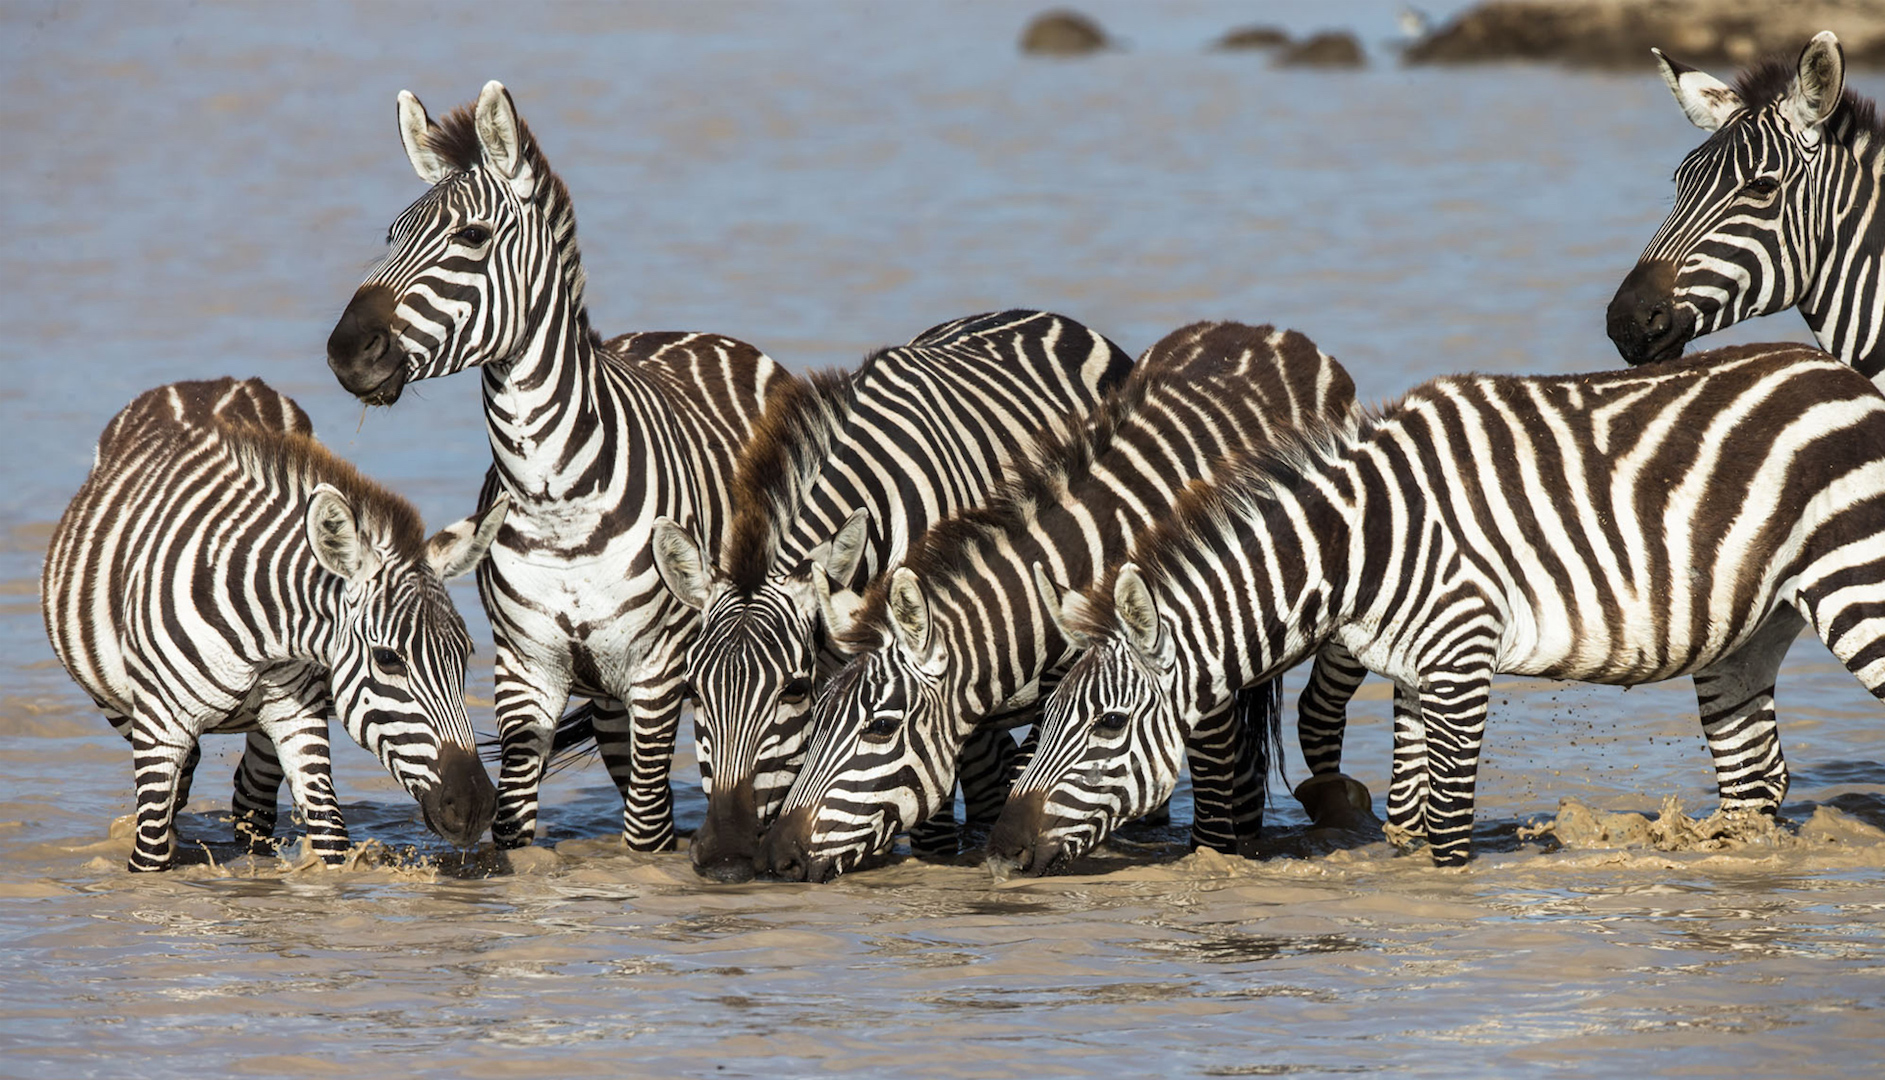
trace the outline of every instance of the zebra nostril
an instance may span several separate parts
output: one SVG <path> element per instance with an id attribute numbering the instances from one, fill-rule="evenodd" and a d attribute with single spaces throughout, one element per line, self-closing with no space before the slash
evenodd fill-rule
<path id="1" fill-rule="evenodd" d="M 1647 328 L 1649 335 L 1653 338 L 1659 337 L 1667 333 L 1671 325 L 1670 311 L 1666 305 L 1658 305 L 1651 313 L 1647 322 Z"/>

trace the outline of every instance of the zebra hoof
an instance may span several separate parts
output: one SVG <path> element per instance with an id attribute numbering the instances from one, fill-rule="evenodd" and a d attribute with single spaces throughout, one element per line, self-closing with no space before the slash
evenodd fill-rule
<path id="1" fill-rule="evenodd" d="M 1315 827 L 1357 830 L 1370 830 L 1383 827 L 1373 811 L 1371 794 L 1362 783 L 1344 774 L 1328 773 L 1310 777 L 1295 789 L 1294 796 L 1302 805 Z"/>

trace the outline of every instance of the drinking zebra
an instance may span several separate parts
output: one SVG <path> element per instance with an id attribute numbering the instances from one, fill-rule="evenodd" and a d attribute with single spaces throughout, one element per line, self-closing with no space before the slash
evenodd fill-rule
<path id="1" fill-rule="evenodd" d="M 987 505 L 945 518 L 913 543 L 900 568 L 870 588 L 845 642 L 860 654 L 833 677 L 816 703 L 808 758 L 760 848 L 760 864 L 776 874 L 820 880 L 883 848 L 902 823 L 926 818 L 946 791 L 956 753 L 982 725 L 1000 726 L 1052 687 L 1071 657 L 1072 648 L 1045 616 L 1033 585 L 1037 564 L 1055 579 L 1079 583 L 1124 556 L 1136 527 L 1165 513 L 1190 478 L 1210 475 L 1223 453 L 1267 442 L 1299 424 L 1343 418 L 1353 410 L 1353 384 L 1341 367 L 1300 334 L 1233 323 L 1201 323 L 1178 330 L 1148 350 L 1121 389 L 1073 436 L 1045 438 L 1035 455 L 1018 460 Z M 1217 777 L 1216 786 L 1199 783 L 1195 841 L 1232 850 L 1260 821 L 1261 801 L 1235 798 L 1259 790 L 1256 760 L 1226 699 L 1196 746 L 1194 778 Z M 1274 697 L 1267 691 L 1252 694 L 1246 709 L 1275 711 Z"/>
<path id="2" fill-rule="evenodd" d="M 495 697 L 502 749 L 495 837 L 502 847 L 529 844 L 536 832 L 539 787 L 554 728 L 572 693 L 589 697 L 600 753 L 624 799 L 624 838 L 632 850 L 665 850 L 674 844 L 669 766 L 681 706 L 683 650 L 699 620 L 660 583 L 653 559 L 654 522 L 663 516 L 684 524 L 717 548 L 727 518 L 731 463 L 774 390 L 791 379 L 746 343 L 704 333 L 637 333 L 603 342 L 588 323 L 573 207 L 502 85 L 487 83 L 476 104 L 433 123 L 411 93 L 399 94 L 399 128 L 411 165 L 431 189 L 396 219 L 389 233 L 390 253 L 355 294 L 328 341 L 329 364 L 343 386 L 369 404 L 392 404 L 406 382 L 482 365 L 484 410 L 494 459 L 484 496 L 508 495 L 512 511 L 478 577 L 495 638 Z"/>
<path id="3" fill-rule="evenodd" d="M 117 415 L 101 436 L 92 470 L 55 529 L 41 581 L 45 622 L 55 654 L 133 747 L 137 822 L 131 871 L 165 870 L 175 855 L 174 816 L 185 802 L 204 733 L 250 733 L 236 783 L 237 833 L 255 844 L 273 832 L 278 783 L 284 770 L 311 849 L 331 864 L 342 861 L 349 841 L 331 783 L 328 731 L 330 713 L 413 795 L 432 831 L 462 846 L 473 845 L 491 821 L 496 793 L 475 752 L 462 697 L 470 639 L 442 584 L 480 561 L 505 515 L 503 500 L 426 540 L 416 511 L 316 444 L 305 412 L 260 380 L 175 383 L 146 392 Z"/>
<path id="4" fill-rule="evenodd" d="M 1881 144 L 1885 135 L 1873 103 L 1844 89 L 1844 55 L 1835 34 L 1822 31 L 1805 48 L 1794 65 L 1772 60 L 1743 73 L 1734 88 L 1655 52 L 1663 78 L 1690 121 L 1712 135 L 1676 169 L 1676 204 L 1612 299 L 1607 312 L 1607 331 L 1625 361 L 1632 364 L 1678 356 L 1686 342 L 1748 318 L 1797 306 L 1823 347 L 1871 378 L 1885 372 L 1885 219 L 1880 203 Z"/>
<path id="5" fill-rule="evenodd" d="M 706 557 L 687 529 L 662 520 L 655 529 L 655 563 L 671 591 L 704 619 L 686 662 L 709 812 L 690 849 L 697 870 L 721 880 L 749 879 L 761 830 L 775 818 L 802 756 L 813 690 L 845 657 L 834 644 L 861 589 L 902 558 L 912 538 L 934 521 L 985 498 L 1013 449 L 1035 436 L 1075 426 L 1131 367 L 1131 358 L 1110 341 L 1075 321 L 1039 311 L 1011 310 L 957 320 L 929 329 L 905 346 L 876 351 L 854 372 L 817 375 L 774 400 L 738 461 L 733 487 L 734 518 L 719 561 Z M 1014 742 L 1006 733 L 990 729 L 966 761 L 963 789 L 971 819 L 991 823 L 1005 799 Z M 912 847 L 954 854 L 957 842 L 952 805 L 939 807 L 933 836 L 913 836 Z"/>
<path id="6" fill-rule="evenodd" d="M 1507 673 L 1631 686 L 1691 674 L 1712 750 L 1733 751 L 1730 729 L 1772 734 L 1774 679 L 1790 642 L 1808 624 L 1875 696 L 1885 695 L 1885 400 L 1863 376 L 1810 347 L 1765 344 L 1724 349 L 1649 368 L 1568 377 L 1449 377 L 1425 385 L 1357 428 L 1333 427 L 1246 459 L 1140 536 L 1133 561 L 1109 569 L 1088 592 L 1058 598 L 1064 631 L 1089 647 L 1045 706 L 1041 744 L 990 841 L 995 855 L 1038 870 L 1086 850 L 1117 823 L 1171 790 L 1184 732 L 1238 690 L 1270 678 L 1333 638 L 1365 665 L 1418 692 L 1429 778 L 1423 825 L 1436 864 L 1468 859 L 1475 778 L 1492 676 Z M 1715 759 L 1723 804 L 1774 810 L 1787 782 L 1776 738 L 1753 738 L 1749 754 Z"/>

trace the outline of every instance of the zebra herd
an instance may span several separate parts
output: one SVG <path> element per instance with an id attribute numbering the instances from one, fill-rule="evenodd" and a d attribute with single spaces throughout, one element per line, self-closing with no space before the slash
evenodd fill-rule
<path id="1" fill-rule="evenodd" d="M 1370 670 L 1396 686 L 1388 835 L 1448 866 L 1469 858 L 1477 759 L 1496 673 L 1630 685 L 1692 675 L 1724 808 L 1776 814 L 1788 785 L 1772 701 L 1779 661 L 1804 624 L 1875 694 L 1885 690 L 1885 399 L 1869 379 L 1885 372 L 1885 224 L 1878 221 L 1882 125 L 1871 104 L 1845 89 L 1841 46 L 1823 32 L 1792 63 L 1766 62 L 1729 85 L 1655 54 L 1676 102 L 1711 136 L 1677 170 L 1677 204 L 1609 305 L 1608 334 L 1632 369 L 1572 376 L 1439 378 L 1378 411 L 1359 408 L 1349 374 L 1301 333 L 1220 321 L 1178 329 L 1135 361 L 1099 333 L 1058 315 L 1017 309 L 952 320 L 844 371 L 794 377 L 750 345 L 714 334 L 640 333 L 604 340 L 590 325 L 572 201 L 500 83 L 437 122 L 409 92 L 398 95 L 399 136 L 426 192 L 392 223 L 387 257 L 357 290 L 328 340 L 328 364 L 343 387 L 368 405 L 394 405 L 407 382 L 480 366 L 492 458 L 474 515 L 425 540 L 413 509 L 320 448 L 301 409 L 257 380 L 181 383 L 144 393 L 105 428 L 90 475 L 55 530 L 41 590 L 56 655 L 133 747 L 138 816 L 131 870 L 166 868 L 204 733 L 247 732 L 233 799 L 238 837 L 267 844 L 283 778 L 319 857 L 341 863 L 349 844 L 328 773 L 330 715 L 416 798 L 427 825 L 450 842 L 516 848 L 536 838 L 540 784 L 554 754 L 593 744 L 620 793 L 626 847 L 657 852 L 677 846 L 668 769 L 688 701 L 709 811 L 690 848 L 702 876 L 822 879 L 855 868 L 908 832 L 917 851 L 956 850 L 955 790 L 998 866 L 1047 873 L 1170 797 L 1185 756 L 1197 791 L 1193 843 L 1235 853 L 1256 838 L 1281 722 L 1281 672 L 1313 656 L 1297 732 L 1313 776 L 1339 776 L 1346 701 Z M 477 759 L 462 697 L 470 642 L 441 582 L 474 568 L 495 641 L 496 785 Z M 1800 308 L 1826 351 L 1776 344 L 1680 355 L 1692 338 L 1788 305 Z"/>

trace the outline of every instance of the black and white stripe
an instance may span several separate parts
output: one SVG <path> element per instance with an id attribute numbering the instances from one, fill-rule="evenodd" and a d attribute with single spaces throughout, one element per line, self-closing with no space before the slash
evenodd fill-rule
<path id="1" fill-rule="evenodd" d="M 639 332 L 604 342 L 589 328 L 572 204 L 500 84 L 491 82 L 475 104 L 434 124 L 412 94 L 399 95 L 400 131 L 410 162 L 431 189 L 393 222 L 387 259 L 358 290 L 329 340 L 329 363 L 344 386 L 370 404 L 392 404 L 405 383 L 482 365 L 484 407 L 494 460 L 485 495 L 508 494 L 512 511 L 478 579 L 496 642 L 496 709 L 503 749 L 495 837 L 504 847 L 528 844 L 536 832 L 538 792 L 555 725 L 572 693 L 589 697 L 603 758 L 624 798 L 624 840 L 636 850 L 663 850 L 675 844 L 668 768 L 681 709 L 683 650 L 699 620 L 661 585 L 652 557 L 654 521 L 667 516 L 717 543 L 727 520 L 731 462 L 784 373 L 751 345 L 709 334 Z"/>
<path id="2" fill-rule="evenodd" d="M 903 558 L 912 538 L 938 519 L 984 500 L 1013 452 L 1044 433 L 1065 434 L 1131 369 L 1131 358 L 1106 338 L 1073 320 L 1040 311 L 1012 310 L 959 319 L 931 328 L 904 346 L 875 351 L 855 372 L 816 375 L 774 399 L 739 459 L 734 482 L 736 516 L 718 561 L 704 555 L 690 531 L 665 523 L 656 532 L 656 564 L 676 596 L 703 613 L 703 628 L 688 654 L 687 675 L 693 691 L 698 752 L 708 796 L 708 815 L 690 850 L 700 871 L 726 880 L 749 878 L 760 833 L 774 818 L 802 758 L 813 690 L 846 658 L 835 645 L 862 590 Z M 1005 798 L 1013 742 L 1005 733 L 990 732 L 963 787 L 971 811 L 992 820 Z M 956 847 L 953 806 L 944 805 L 929 845 L 953 855 Z"/>
<path id="3" fill-rule="evenodd" d="M 1150 349 L 1123 386 L 1075 437 L 1047 440 L 1035 456 L 1021 460 L 987 506 L 960 513 L 930 528 L 895 571 L 868 593 L 846 645 L 862 652 L 835 676 L 817 702 L 808 759 L 762 847 L 760 862 L 775 873 L 821 879 L 884 847 L 902 824 L 927 817 L 946 791 L 959 749 L 979 727 L 1007 723 L 1054 685 L 1071 656 L 1071 647 L 1045 616 L 1033 584 L 1037 567 L 1056 580 L 1083 583 L 1097 570 L 1124 556 L 1130 535 L 1169 508 L 1190 478 L 1210 475 L 1223 453 L 1263 444 L 1302 423 L 1342 418 L 1353 409 L 1353 386 L 1345 371 L 1300 334 L 1219 322 L 1183 328 Z M 1195 836 L 1201 842 L 1228 847 L 1260 817 L 1261 804 L 1234 806 L 1237 726 L 1226 701 L 1222 728 L 1199 750 L 1220 786 L 1200 786 Z M 1257 707 L 1274 706 L 1266 692 Z"/>
<path id="4" fill-rule="evenodd" d="M 1690 120 L 1712 134 L 1676 170 L 1676 204 L 1609 305 L 1607 329 L 1625 361 L 1633 364 L 1677 355 L 1688 341 L 1757 315 L 1797 306 L 1823 347 L 1875 380 L 1885 373 L 1885 212 L 1880 202 L 1881 141 L 1885 136 L 1873 103 L 1844 90 L 1844 55 L 1835 35 L 1823 31 L 1804 49 L 1795 65 L 1772 61 L 1742 74 L 1735 88 L 1656 53 L 1663 77 Z"/>
<path id="5" fill-rule="evenodd" d="M 200 736 L 214 732 L 250 732 L 236 784 L 237 835 L 258 844 L 274 831 L 277 787 L 285 771 L 312 850 L 331 863 L 341 861 L 349 841 L 331 783 L 327 726 L 330 713 L 416 798 L 431 829 L 461 845 L 475 843 L 491 820 L 496 793 L 475 752 L 462 694 L 471 642 L 442 582 L 479 562 L 504 516 L 501 503 L 426 540 L 414 510 L 315 444 L 305 412 L 260 380 L 177 383 L 145 393 L 114 418 L 101 437 L 93 468 L 55 530 L 41 584 L 47 632 L 61 662 L 133 746 L 138 814 L 131 870 L 164 870 L 175 856 L 174 816 L 187 799 Z"/>
<path id="6" fill-rule="evenodd" d="M 1333 638 L 1371 669 L 1418 691 L 1428 785 L 1422 825 L 1436 863 L 1459 863 L 1469 856 L 1475 774 L 1493 675 L 1512 674 L 1629 685 L 1693 674 L 1725 807 L 1774 811 L 1788 784 L 1772 713 L 1775 676 L 1790 641 L 1808 624 L 1876 696 L 1885 692 L 1885 399 L 1864 377 L 1816 349 L 1769 344 L 1725 349 L 1650 368 L 1556 378 L 1453 377 L 1426 384 L 1377 417 L 1250 460 L 1185 500 L 1171 519 L 1141 536 L 1135 558 L 1062 607 L 1069 631 L 1090 646 L 1046 706 L 1042 745 L 1010 804 L 1038 792 L 1050 809 L 1017 858 L 1039 868 L 1082 850 L 1172 786 L 1183 733 L 1241 687 L 1263 682 Z"/>

